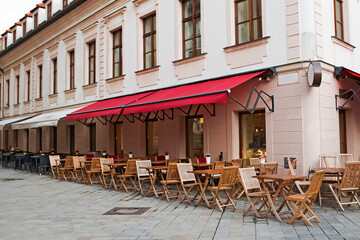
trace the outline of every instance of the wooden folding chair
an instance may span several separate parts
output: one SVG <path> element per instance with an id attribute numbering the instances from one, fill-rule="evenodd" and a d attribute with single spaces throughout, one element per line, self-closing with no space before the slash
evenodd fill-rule
<path id="1" fill-rule="evenodd" d="M 224 168 L 225 167 L 225 163 L 227 162 L 224 161 L 217 161 L 213 162 L 213 167 L 214 165 L 213 169 L 220 169 L 220 170 Z M 211 180 L 212 186 L 215 186 L 215 180 L 221 179 L 220 178 L 221 174 L 211 174 L 209 178 L 210 182 Z"/>
<path id="2" fill-rule="evenodd" d="M 291 195 L 285 196 L 285 200 L 287 201 L 295 208 L 296 212 L 294 213 L 292 212 L 293 216 L 292 217 L 289 221 L 288 223 L 290 224 L 294 222 L 294 220 L 298 218 L 298 217 L 302 217 L 308 224 L 308 225 L 313 226 L 311 222 L 310 221 L 311 219 L 315 219 L 319 224 L 321 220 L 319 220 L 311 209 L 311 207 L 314 202 L 315 201 L 320 190 L 321 185 L 324 177 L 325 172 L 323 171 L 316 171 L 312 179 L 309 187 L 305 194 L 300 194 L 302 193 Z M 308 213 L 312 216 L 310 218 L 306 217 L 307 212 Z"/>
<path id="3" fill-rule="evenodd" d="M 179 186 L 180 182 L 180 179 L 179 174 L 177 168 L 177 164 L 169 164 L 168 167 L 166 176 L 166 180 L 162 180 L 161 183 L 163 186 L 163 188 L 162 199 L 166 198 L 168 202 L 170 198 L 180 198 L 182 201 L 182 198 Z M 168 188 L 168 185 L 176 185 L 177 191 L 177 195 L 171 195 Z"/>
<path id="4" fill-rule="evenodd" d="M 360 203 L 358 199 L 357 193 L 360 189 L 360 162 L 346 162 L 345 165 L 345 171 L 342 180 L 340 184 L 329 184 L 330 189 L 336 201 L 342 210 L 343 211 L 345 211 L 343 207 L 343 205 L 347 205 L 356 204 L 360 207 Z M 347 197 L 350 197 L 350 200 L 347 202 L 344 201 L 343 193 L 347 193 Z"/>
<path id="5" fill-rule="evenodd" d="M 136 161 L 137 175 L 138 182 L 139 186 L 140 194 L 144 196 L 143 186 L 143 182 L 147 182 L 145 181 L 151 182 L 150 179 L 149 173 L 146 169 L 140 168 L 143 167 L 152 167 L 151 160 L 138 160 L 140 161 Z"/>
<path id="6" fill-rule="evenodd" d="M 262 210 L 265 206 L 269 209 L 267 193 L 261 189 L 261 187 L 258 179 L 252 176 L 256 176 L 256 173 L 254 167 L 249 167 L 251 168 L 239 168 L 240 179 L 241 178 L 245 193 L 246 196 L 250 205 L 246 211 L 244 213 L 244 217 L 248 214 L 250 210 L 253 210 L 255 216 L 260 218 L 261 216 L 260 214 Z M 261 204 L 259 208 L 256 208 L 256 204 L 261 200 Z M 255 198 L 254 202 L 250 199 Z"/>
<path id="7" fill-rule="evenodd" d="M 222 213 L 224 208 L 228 206 L 232 206 L 236 211 L 236 207 L 234 203 L 231 198 L 233 194 L 235 187 L 237 179 L 238 173 L 238 167 L 230 166 L 232 167 L 223 167 L 222 170 L 218 185 L 209 187 L 208 188 L 213 197 L 213 199 L 210 205 L 210 209 L 211 208 L 216 204 L 219 208 Z M 226 201 L 222 201 L 222 200 L 219 195 L 220 191 L 224 192 L 227 198 Z"/>
<path id="8" fill-rule="evenodd" d="M 201 191 L 199 184 L 196 180 L 195 175 L 194 173 L 189 173 L 189 171 L 193 171 L 193 168 L 191 163 L 180 163 L 176 165 L 178 166 L 177 167 L 180 179 L 181 186 L 185 195 L 182 198 L 182 203 L 185 199 L 186 200 L 192 205 L 193 201 L 195 201 L 197 196 L 199 196 Z M 189 194 L 195 186 L 196 189 L 197 187 L 197 192 L 192 200 L 191 198 L 190 200 Z"/>
<path id="9" fill-rule="evenodd" d="M 179 159 L 170 159 L 166 160 L 166 166 L 168 166 L 170 164 L 175 164 L 179 163 Z"/>
<path id="10" fill-rule="evenodd" d="M 101 175 L 103 184 L 106 190 L 107 188 L 107 179 L 110 179 L 111 177 L 111 170 L 110 166 L 109 166 L 105 164 L 109 164 L 114 163 L 114 159 L 112 158 L 100 158 L 101 168 Z"/>
<path id="11" fill-rule="evenodd" d="M 339 166 L 339 160 L 337 155 L 333 154 L 323 154 L 319 156 L 320 160 L 320 167 L 331 168 L 338 168 Z M 337 183 L 338 177 L 338 175 L 336 174 L 326 174 L 326 175 L 322 181 L 330 184 Z M 329 199 L 328 194 L 332 193 L 328 191 L 326 192 L 319 191 L 319 205 L 322 205 L 322 200 L 325 199 Z M 332 197 L 333 196 L 329 197 L 332 198 Z M 325 196 L 326 194 L 326 198 Z"/>
<path id="12" fill-rule="evenodd" d="M 271 174 L 276 174 L 278 170 L 278 163 L 276 162 L 270 162 L 266 163 L 260 163 L 260 167 L 259 172 L 260 175 Z M 274 185 L 274 180 L 265 179 L 264 181 L 267 185 L 271 186 L 270 187 L 273 191 L 275 190 Z"/>
<path id="13" fill-rule="evenodd" d="M 243 165 L 243 159 L 233 159 L 231 162 L 232 166 L 237 166 L 241 168 Z"/>
<path id="14" fill-rule="evenodd" d="M 353 158 L 353 154 L 349 154 L 341 153 L 340 155 L 339 153 L 338 160 L 338 166 L 341 168 L 345 168 L 345 164 L 348 162 L 350 162 L 354 161 Z"/>
<path id="15" fill-rule="evenodd" d="M 84 177 L 83 174 L 83 170 L 81 165 L 80 160 L 84 160 L 86 158 L 82 157 L 73 157 L 74 165 L 74 170 L 75 178 L 76 182 L 80 182 L 80 178 L 79 177 L 81 173 L 81 179 L 85 178 Z"/>
<path id="16" fill-rule="evenodd" d="M 89 170 L 86 170 L 86 172 L 88 176 L 88 180 L 89 180 L 91 185 L 93 185 L 95 183 L 99 183 L 103 184 L 101 174 L 101 162 L 100 158 L 92 158 L 90 168 Z M 97 180 L 96 181 L 96 176 L 99 179 Z"/>
<path id="17" fill-rule="evenodd" d="M 74 173 L 74 164 L 73 157 L 69 156 L 67 156 L 65 160 L 65 162 L 64 166 L 59 168 L 61 174 L 60 174 L 64 179 L 66 182 L 68 178 L 71 177 L 74 179 L 76 179 Z"/>
<path id="18" fill-rule="evenodd" d="M 236 199 L 240 199 L 243 194 L 245 193 L 240 176 L 240 174 L 238 174 L 238 179 L 236 184 L 236 188 L 235 192 L 234 192 L 232 197 L 235 197 L 237 195 Z M 233 159 L 231 163 L 233 165 L 231 166 L 236 166 L 240 168 L 242 168 L 243 164 L 243 159 Z"/>
<path id="19" fill-rule="evenodd" d="M 117 177 L 120 181 L 120 187 L 119 189 L 120 191 L 123 187 L 127 193 L 128 191 L 128 189 L 134 189 L 138 190 L 138 189 L 135 182 L 137 178 L 137 172 L 136 161 L 138 160 L 133 159 L 132 160 L 128 160 L 127 163 L 125 171 L 123 174 L 116 174 L 115 177 Z M 130 187 L 126 185 L 126 180 L 128 179 L 131 181 L 132 185 Z"/>
<path id="20" fill-rule="evenodd" d="M 60 163 L 61 162 L 55 161 L 60 159 L 60 156 L 58 155 L 51 155 L 49 156 L 50 168 L 52 173 L 52 177 L 57 178 L 59 178 L 59 171 Z"/>
<path id="21" fill-rule="evenodd" d="M 259 174 L 260 163 L 260 159 L 258 158 L 250 158 L 250 166 L 255 168 L 256 173 Z"/>

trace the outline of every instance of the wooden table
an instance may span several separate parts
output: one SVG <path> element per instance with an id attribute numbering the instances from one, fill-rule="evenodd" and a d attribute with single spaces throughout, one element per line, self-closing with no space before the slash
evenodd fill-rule
<path id="1" fill-rule="evenodd" d="M 158 198 L 159 198 L 159 194 L 163 193 L 157 191 L 155 186 L 157 178 L 157 172 L 163 170 L 167 170 L 168 167 L 166 166 L 152 166 L 150 167 L 140 167 L 147 170 L 149 174 L 149 178 L 151 183 L 151 186 L 146 195 L 147 197 L 152 192 L 154 192 L 155 197 Z M 161 174 L 162 181 L 163 180 L 164 180 L 162 176 Z"/>
<path id="2" fill-rule="evenodd" d="M 196 176 L 200 187 L 201 193 L 200 198 L 195 202 L 195 206 L 197 206 L 201 200 L 203 200 L 209 209 L 210 207 L 211 209 L 210 204 L 205 194 L 208 184 L 210 175 L 215 174 L 220 174 L 222 173 L 222 169 L 199 169 L 201 170 L 187 171 L 190 173 L 194 173 Z M 204 175 L 205 175 L 205 179 L 203 183 L 201 180 L 201 176 Z"/>
<path id="3" fill-rule="evenodd" d="M 341 177 L 345 171 L 345 168 L 312 168 L 311 171 L 313 172 L 320 171 L 324 171 L 326 177 L 336 177 L 338 185 L 340 182 Z M 328 178 L 327 180 L 329 180 Z"/>
<path id="4" fill-rule="evenodd" d="M 193 167 L 198 169 L 204 167 L 204 168 L 206 167 L 210 168 L 208 167 L 212 168 L 214 164 L 212 163 L 192 163 L 192 165 Z"/>
<path id="5" fill-rule="evenodd" d="M 284 188 L 285 186 L 289 186 L 289 189 L 292 189 L 294 185 L 296 180 L 307 178 L 307 176 L 296 175 L 280 174 L 267 174 L 263 175 L 259 175 L 255 176 L 252 177 L 258 178 L 262 185 L 263 189 L 266 193 L 268 201 L 270 206 L 262 216 L 263 217 L 265 217 L 270 211 L 274 214 L 278 221 L 282 222 L 282 220 L 279 213 L 283 208 L 286 205 L 289 210 L 290 212 L 291 210 L 287 202 L 284 200 L 278 209 L 276 209 L 274 204 L 280 193 L 282 194 L 283 198 L 283 200 L 286 195 Z M 278 183 L 278 187 L 272 199 L 271 195 L 266 183 L 265 180 L 273 180 Z M 292 193 L 288 190 L 288 194 Z"/>
<path id="6" fill-rule="evenodd" d="M 123 162 L 119 163 L 104 163 L 104 165 L 106 165 L 110 167 L 110 169 L 111 179 L 109 188 L 111 188 L 111 186 L 114 186 L 114 189 L 117 190 L 118 190 L 117 186 L 115 182 L 115 177 L 116 169 L 121 169 L 127 165 L 127 163 L 126 162 Z"/>

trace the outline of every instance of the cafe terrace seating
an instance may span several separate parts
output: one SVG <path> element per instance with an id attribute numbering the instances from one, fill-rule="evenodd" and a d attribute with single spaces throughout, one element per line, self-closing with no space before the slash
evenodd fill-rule
<path id="1" fill-rule="evenodd" d="M 329 184 L 330 189 L 334 197 L 336 202 L 340 207 L 342 211 L 345 211 L 343 207 L 343 205 L 347 205 L 356 204 L 360 207 L 360 203 L 358 199 L 357 193 L 359 192 L 360 188 L 360 162 L 347 162 L 345 165 L 345 171 L 340 184 L 336 183 L 332 184 Z M 350 200 L 345 202 L 344 195 L 348 198 L 350 198 Z"/>
<path id="2" fill-rule="evenodd" d="M 134 189 L 138 190 L 138 189 L 135 182 L 137 177 L 137 172 L 136 161 L 138 160 L 132 159 L 130 160 L 128 160 L 127 163 L 124 173 L 116 173 L 115 176 L 120 182 L 120 186 L 119 190 L 121 190 L 123 187 L 127 193 L 128 191 L 128 189 Z M 126 180 L 130 180 L 132 186 L 128 186 L 126 183 Z"/>
<path id="3" fill-rule="evenodd" d="M 200 188 L 199 184 L 196 180 L 195 175 L 194 173 L 189 173 L 189 171 L 193 171 L 193 168 L 191 163 L 180 163 L 176 165 L 178 170 L 181 186 L 184 193 L 182 197 L 182 201 L 181 202 L 185 201 L 185 200 L 189 202 L 189 204 L 192 204 L 200 194 Z M 195 187 L 196 189 L 196 193 L 192 200 L 191 198 L 190 200 L 190 193 Z"/>
<path id="4" fill-rule="evenodd" d="M 111 179 L 111 171 L 110 166 L 109 166 L 105 164 L 110 164 L 114 163 L 114 159 L 112 158 L 100 158 L 101 168 L 101 175 L 103 184 L 106 190 L 108 188 L 107 181 L 109 179 Z"/>
<path id="5" fill-rule="evenodd" d="M 145 182 L 149 182 L 150 184 L 150 178 L 149 174 L 147 170 L 142 168 L 143 167 L 152 167 L 151 160 L 138 160 L 140 161 L 136 161 L 137 175 L 138 182 L 139 186 L 140 194 L 144 196 L 143 183 Z"/>
<path id="6" fill-rule="evenodd" d="M 59 176 L 59 167 L 60 163 L 61 162 L 55 161 L 60 159 L 60 156 L 58 155 L 53 155 L 49 156 L 50 169 L 52 174 L 53 179 L 54 178 L 58 178 Z"/>
<path id="7" fill-rule="evenodd" d="M 73 157 L 69 156 L 67 156 L 65 160 L 65 161 L 64 165 L 59 168 L 60 172 L 60 179 L 63 178 L 66 182 L 67 180 L 67 179 L 71 177 L 71 178 L 75 179 L 74 172 L 74 166 Z"/>
<path id="8" fill-rule="evenodd" d="M 168 202 L 170 198 L 180 198 L 182 201 L 179 184 L 180 184 L 180 179 L 179 174 L 177 168 L 177 164 L 169 164 L 167 170 L 166 179 L 161 181 L 161 183 L 163 186 L 163 188 L 162 199 L 166 198 L 167 200 Z M 176 195 L 172 195 L 168 187 L 170 185 L 175 185 L 177 190 L 177 194 Z"/>
<path id="9" fill-rule="evenodd" d="M 101 173 L 102 175 L 101 166 L 101 159 L 99 158 L 92 158 L 90 168 L 89 170 L 86 170 L 87 176 L 88 176 L 87 179 L 90 183 L 92 185 L 95 183 L 99 183 L 103 184 L 102 178 Z"/>

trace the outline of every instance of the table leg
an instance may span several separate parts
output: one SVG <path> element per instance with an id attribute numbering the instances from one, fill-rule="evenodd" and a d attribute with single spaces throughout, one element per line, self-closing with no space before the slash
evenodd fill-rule
<path id="1" fill-rule="evenodd" d="M 147 195 L 148 197 L 151 192 L 154 192 L 155 197 L 158 198 L 159 198 L 159 196 L 156 190 L 155 183 L 156 183 L 157 175 L 157 171 L 153 171 L 153 175 L 151 175 L 151 171 L 152 170 L 148 169 L 149 177 L 151 184 L 151 186 L 146 195 L 146 197 Z"/>
<path id="2" fill-rule="evenodd" d="M 263 181 L 261 182 L 264 190 L 265 190 L 269 204 L 270 204 L 270 208 L 268 208 L 264 214 L 260 217 L 265 217 L 271 210 L 272 212 L 275 216 L 279 222 L 282 222 L 282 220 L 279 215 L 275 208 L 274 204 L 278 196 L 282 189 L 281 185 L 280 184 L 273 198 L 272 199 L 268 188 L 266 183 Z"/>
<path id="3" fill-rule="evenodd" d="M 288 203 L 285 199 L 285 196 L 290 195 L 293 188 L 295 184 L 295 181 L 291 181 L 291 183 L 289 183 L 283 182 L 279 183 L 279 188 L 281 184 L 282 186 L 282 190 L 281 192 L 283 197 L 283 201 L 281 205 L 278 209 L 277 212 L 280 213 L 280 212 L 283 208 L 286 204 L 286 206 L 291 213 L 292 213 L 292 211 Z M 290 187 L 289 188 L 288 194 L 285 193 L 285 189 L 284 188 L 286 185 Z"/>
<path id="4" fill-rule="evenodd" d="M 205 180 L 203 184 L 202 184 L 201 180 L 200 175 L 197 175 L 197 177 L 200 189 L 201 190 L 200 197 L 195 203 L 195 206 L 197 206 L 201 200 L 203 200 L 207 206 L 209 208 L 210 208 L 210 204 L 207 198 L 206 197 L 205 192 L 207 188 L 209 176 L 207 173 Z"/>
<path id="5" fill-rule="evenodd" d="M 113 185 L 115 190 L 118 190 L 117 185 L 115 183 L 115 178 L 114 180 L 115 174 L 115 169 L 111 168 L 110 172 L 111 174 L 111 179 L 109 188 L 111 188 L 112 184 Z"/>

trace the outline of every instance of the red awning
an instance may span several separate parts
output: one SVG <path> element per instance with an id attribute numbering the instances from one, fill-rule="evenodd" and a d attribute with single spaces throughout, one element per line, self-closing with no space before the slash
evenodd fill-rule
<path id="1" fill-rule="evenodd" d="M 257 76 L 264 74 L 267 70 L 241 75 L 239 75 L 214 80 L 210 80 L 173 87 L 146 92 L 109 99 L 99 101 L 93 104 L 67 115 L 67 120 L 77 120 L 108 115 L 124 115 L 134 113 L 148 112 L 168 109 L 195 104 L 220 103 L 226 103 L 227 97 L 229 90 Z"/>
<path id="2" fill-rule="evenodd" d="M 337 79 L 345 78 L 349 78 L 360 81 L 360 74 L 350 70 L 343 67 L 335 67 L 335 74 Z"/>

